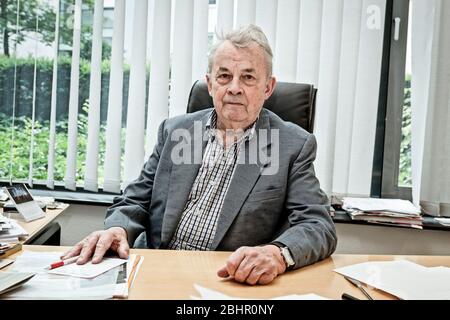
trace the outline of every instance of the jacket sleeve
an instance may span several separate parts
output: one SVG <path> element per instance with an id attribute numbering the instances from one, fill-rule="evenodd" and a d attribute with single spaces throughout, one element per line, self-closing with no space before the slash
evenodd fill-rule
<path id="1" fill-rule="evenodd" d="M 104 222 L 104 228 L 106 229 L 117 226 L 123 228 L 127 231 L 128 243 L 132 246 L 139 235 L 147 229 L 149 220 L 149 212 L 155 176 L 164 142 L 164 129 L 165 121 L 163 121 L 159 127 L 158 132 L 158 140 L 152 154 L 144 166 L 138 178 L 130 183 L 124 190 L 122 195 L 114 198 L 112 206 L 107 211 L 106 218 Z"/>
<path id="2" fill-rule="evenodd" d="M 316 154 L 317 143 L 314 136 L 311 133 L 307 138 L 299 154 L 295 160 L 289 172 L 287 193 L 285 203 L 285 209 L 288 215 L 288 222 L 284 230 L 274 241 L 286 245 L 290 250 L 295 261 L 294 269 L 317 262 L 331 255 L 335 250 L 337 243 L 336 231 L 332 220 L 328 212 L 329 205 L 327 196 L 320 188 L 319 182 L 315 175 L 313 164 Z"/>

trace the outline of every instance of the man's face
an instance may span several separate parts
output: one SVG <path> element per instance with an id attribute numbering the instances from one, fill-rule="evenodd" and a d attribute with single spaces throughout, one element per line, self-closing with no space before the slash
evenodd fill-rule
<path id="1" fill-rule="evenodd" d="M 269 98 L 273 91 L 275 86 L 275 80 L 272 76 L 269 80 L 267 76 L 266 62 L 263 49 L 255 43 L 246 48 L 236 48 L 229 41 L 225 41 L 216 51 L 211 70 L 211 74 L 206 76 L 209 92 L 213 99 L 214 105 L 218 119 L 218 124 L 220 129 L 244 129 L 253 123 L 259 115 L 265 100 Z"/>

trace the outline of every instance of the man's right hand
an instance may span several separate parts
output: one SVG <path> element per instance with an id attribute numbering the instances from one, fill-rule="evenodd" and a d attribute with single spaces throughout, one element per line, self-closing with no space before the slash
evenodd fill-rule
<path id="1" fill-rule="evenodd" d="M 60 259 L 67 259 L 79 255 L 79 257 L 76 262 L 78 264 L 85 264 L 93 255 L 92 263 L 99 263 L 102 259 L 108 249 L 110 249 L 117 252 L 120 258 L 127 259 L 129 254 L 129 246 L 125 229 L 118 227 L 113 227 L 106 230 L 96 231 L 92 233 L 74 246 L 74 247 L 63 255 Z"/>

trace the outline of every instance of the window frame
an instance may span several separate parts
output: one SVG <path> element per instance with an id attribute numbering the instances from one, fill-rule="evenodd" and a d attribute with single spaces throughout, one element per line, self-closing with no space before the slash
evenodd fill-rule
<path id="1" fill-rule="evenodd" d="M 382 71 L 382 75 L 380 81 L 380 91 L 373 167 L 371 195 L 373 197 L 412 199 L 412 187 L 407 187 L 399 186 L 398 180 L 399 176 L 399 169 L 400 149 L 402 134 L 402 119 L 405 83 L 405 74 L 408 32 L 409 6 L 411 0 L 387 0 L 386 7 L 385 33 L 384 40 Z M 397 17 L 401 19 L 400 24 L 399 36 L 398 40 L 394 40 L 394 31 L 395 33 L 394 20 Z"/>

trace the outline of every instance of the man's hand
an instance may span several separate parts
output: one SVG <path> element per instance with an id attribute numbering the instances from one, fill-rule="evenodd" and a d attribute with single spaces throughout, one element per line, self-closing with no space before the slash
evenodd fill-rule
<path id="1" fill-rule="evenodd" d="M 234 280 L 242 283 L 244 282 L 251 285 L 260 284 L 267 284 L 274 280 L 278 275 L 284 273 L 286 269 L 286 266 L 280 252 L 279 246 L 271 245 L 264 245 L 266 246 L 252 247 L 242 247 L 240 248 L 230 255 L 225 266 L 220 269 L 217 273 L 219 277 L 225 278 L 230 276 L 234 277 Z"/>
<path id="2" fill-rule="evenodd" d="M 100 231 L 95 231 L 78 243 L 70 250 L 63 255 L 60 259 L 67 259 L 78 255 L 80 256 L 75 263 L 79 264 L 85 264 L 91 256 L 93 256 L 92 263 L 99 263 L 108 249 L 118 252 L 119 257 L 124 259 L 128 258 L 129 252 L 129 246 L 125 229 L 118 227 L 113 227 L 109 229 Z"/>

